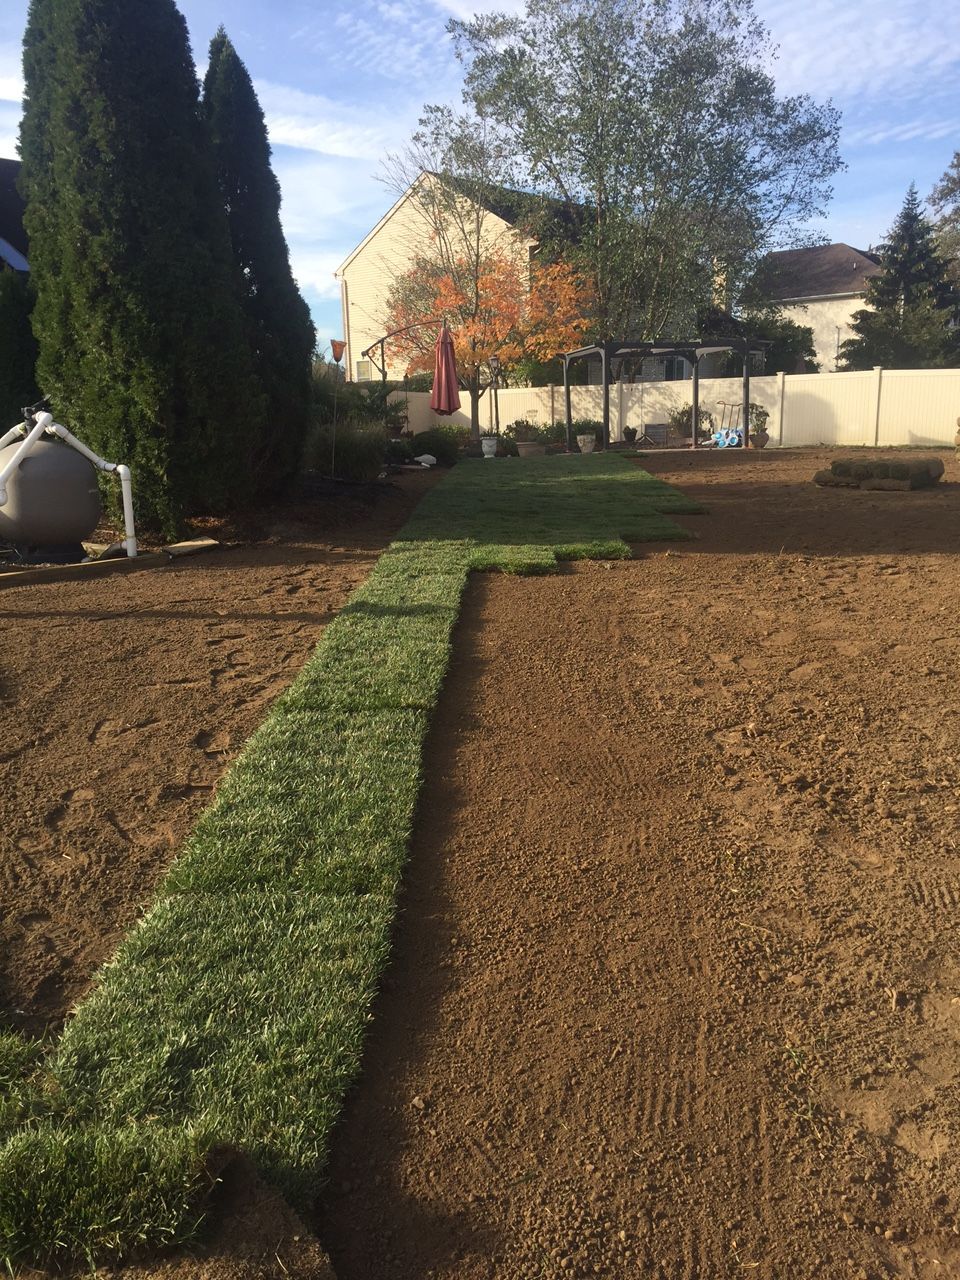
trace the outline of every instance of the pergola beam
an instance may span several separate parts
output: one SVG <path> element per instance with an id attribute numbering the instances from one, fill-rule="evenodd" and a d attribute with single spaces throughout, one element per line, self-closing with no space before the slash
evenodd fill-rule
<path id="1" fill-rule="evenodd" d="M 570 364 L 578 360 L 599 358 L 601 362 L 603 395 L 603 447 L 609 447 L 610 407 L 610 380 L 613 361 L 638 356 L 642 359 L 654 355 L 678 355 L 688 360 L 693 370 L 692 447 L 696 449 L 699 423 L 699 377 L 700 361 L 707 355 L 723 353 L 740 354 L 743 358 L 743 378 L 742 383 L 744 446 L 749 447 L 750 356 L 764 353 L 772 345 L 769 341 L 743 336 L 720 340 L 700 337 L 683 340 L 650 342 L 632 339 L 612 340 L 564 353 L 563 358 L 567 437 L 568 450 L 573 448 L 571 387 L 569 376 Z"/>

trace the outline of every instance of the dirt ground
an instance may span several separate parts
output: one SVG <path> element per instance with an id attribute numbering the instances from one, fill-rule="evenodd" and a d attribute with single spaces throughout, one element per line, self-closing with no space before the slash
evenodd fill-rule
<path id="1" fill-rule="evenodd" d="M 960 855 L 957 844 L 960 467 L 947 454 L 946 484 L 926 494 L 818 491 L 808 480 L 826 459 L 815 452 L 651 454 L 642 464 L 706 503 L 708 514 L 683 518 L 696 542 L 639 548 L 636 562 L 577 566 L 552 579 L 473 578 L 431 743 L 395 952 L 370 1034 L 363 1076 L 346 1109 L 313 1239 L 252 1175 L 231 1174 L 220 1198 L 217 1233 L 203 1257 L 123 1272 L 123 1280 L 328 1280 L 327 1249 L 339 1280 L 558 1280 L 563 1277 L 708 1280 L 745 1275 L 777 1280 L 960 1276 L 960 952 Z M 270 542 L 128 577 L 0 591 L 4 741 L 0 797 L 4 1015 L 30 1031 L 58 1022 L 139 910 L 226 765 L 412 504 L 410 489 L 370 513 L 339 510 L 326 529 L 292 520 Z"/>
<path id="2" fill-rule="evenodd" d="M 636 562 L 575 565 L 558 578 L 474 578 L 434 731 L 395 952 L 370 1034 L 363 1074 L 340 1127 L 317 1228 L 340 1280 L 523 1280 L 584 1277 L 702 1280 L 745 1275 L 770 1280 L 960 1276 L 960 856 L 957 846 L 960 468 L 949 454 L 944 485 L 929 493 L 887 494 L 815 489 L 809 478 L 831 455 L 774 452 L 651 456 L 642 464 L 704 501 L 709 513 L 684 519 L 696 542 L 640 549 Z"/>
<path id="3" fill-rule="evenodd" d="M 168 567 L 86 581 L 0 588 L 0 1015 L 31 1034 L 57 1026 L 138 915 L 228 764 L 312 651 L 323 628 L 366 574 L 436 475 L 407 472 L 388 487 L 299 505 L 265 517 L 261 540 L 176 562 Z"/>

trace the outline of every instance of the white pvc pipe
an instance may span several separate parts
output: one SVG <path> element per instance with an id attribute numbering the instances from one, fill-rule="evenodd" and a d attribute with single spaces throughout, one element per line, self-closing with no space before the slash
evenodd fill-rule
<path id="1" fill-rule="evenodd" d="M 59 423 L 51 423 L 51 430 L 89 460 L 102 471 L 116 473 L 121 483 L 125 530 L 124 546 L 129 558 L 135 558 L 138 554 L 134 523 L 131 471 L 126 465 L 108 462 L 96 454 L 75 437 Z"/>
<path id="2" fill-rule="evenodd" d="M 25 432 L 25 423 L 20 423 L 0 437 L 0 450 Z"/>
<path id="3" fill-rule="evenodd" d="M 130 470 L 124 463 L 116 466 L 116 472 L 121 482 L 122 497 L 126 538 L 124 544 L 129 558 L 135 558 L 137 554 L 137 542 L 135 534 L 132 489 L 132 479 Z"/>
<path id="4" fill-rule="evenodd" d="M 0 471 L 0 508 L 7 503 L 7 497 L 6 482 L 20 464 L 24 457 L 28 455 L 36 442 L 52 422 L 52 416 L 48 411 L 39 414 L 34 425 L 10 460 Z"/>

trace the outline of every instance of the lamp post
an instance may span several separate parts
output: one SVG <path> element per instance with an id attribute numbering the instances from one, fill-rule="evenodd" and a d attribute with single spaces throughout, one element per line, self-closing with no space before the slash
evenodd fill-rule
<path id="1" fill-rule="evenodd" d="M 346 345 L 344 341 L 331 339 L 331 352 L 334 360 L 336 371 L 334 385 L 333 421 L 331 456 L 331 480 L 335 479 L 335 462 L 337 415 L 337 396 L 340 377 L 340 361 L 343 356 Z"/>
<path id="2" fill-rule="evenodd" d="M 499 378 L 502 366 L 499 358 L 495 355 L 490 357 L 489 362 L 489 366 L 491 374 L 491 385 L 493 393 L 494 423 L 495 434 L 499 435 L 500 424 L 499 415 L 498 390 Z"/>

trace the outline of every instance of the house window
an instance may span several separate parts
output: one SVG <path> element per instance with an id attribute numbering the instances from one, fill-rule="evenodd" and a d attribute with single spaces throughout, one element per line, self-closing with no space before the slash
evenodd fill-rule
<path id="1" fill-rule="evenodd" d="M 356 363 L 356 375 L 357 381 L 368 381 L 373 379 L 373 373 L 372 362 L 368 359 L 359 359 Z"/>

